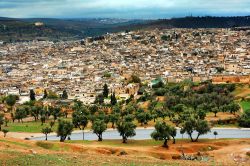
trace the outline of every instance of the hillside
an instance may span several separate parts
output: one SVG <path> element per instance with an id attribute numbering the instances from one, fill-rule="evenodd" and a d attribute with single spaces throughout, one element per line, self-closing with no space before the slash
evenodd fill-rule
<path id="1" fill-rule="evenodd" d="M 1 40 L 8 42 L 19 41 L 27 41 L 35 39 L 46 40 L 57 40 L 65 38 L 70 39 L 72 39 L 81 34 L 82 33 L 78 31 L 73 29 L 67 29 L 63 27 L 54 27 L 49 25 L 41 26 L 35 26 L 34 23 L 24 21 L 15 19 L 0 18 L 0 36 Z"/>
<path id="2" fill-rule="evenodd" d="M 51 40 L 55 41 L 62 40 L 74 40 L 81 39 L 86 37 L 99 36 L 109 32 L 109 33 L 122 31 L 126 30 L 129 26 L 142 23 L 147 21 L 139 20 L 112 19 L 63 19 L 43 18 L 21 19 L 6 18 L 0 17 L 0 37 L 2 41 L 8 42 L 12 42 L 27 41 L 36 39 L 41 40 Z M 35 22 L 41 22 L 45 24 L 42 26 L 35 26 Z"/>
<path id="3" fill-rule="evenodd" d="M 158 142 L 149 140 L 137 141 L 132 140 L 127 143 L 129 144 L 121 144 L 120 140 L 114 141 L 113 140 L 100 142 L 92 141 L 69 141 L 65 143 L 38 141 L 28 141 L 10 138 L 11 137 L 6 138 L 0 137 L 0 164 L 3 165 L 38 165 L 37 166 L 46 164 L 53 165 L 86 165 L 90 166 L 99 165 L 121 165 L 125 166 L 138 165 L 155 165 L 159 166 L 168 165 L 172 166 L 179 165 L 191 165 L 195 166 L 214 165 L 248 165 L 250 161 L 248 155 L 250 150 L 246 148 L 249 144 L 249 139 L 235 140 L 202 140 L 197 143 L 193 143 L 179 140 L 175 145 L 171 143 L 171 147 L 168 149 L 161 147 L 161 141 Z M 197 156 L 197 160 L 193 161 L 179 159 L 183 151 L 186 156 Z"/>
<path id="4" fill-rule="evenodd" d="M 166 28 L 226 28 L 239 27 L 250 26 L 250 16 L 242 17 L 211 17 L 207 16 L 209 17 L 191 17 L 179 18 L 167 19 L 157 20 L 147 24 L 146 27 Z"/>
<path id="5" fill-rule="evenodd" d="M 23 41 L 27 41 L 36 39 L 41 40 L 51 40 L 55 41 L 62 40 L 72 40 L 81 39 L 87 37 L 99 36 L 107 33 L 111 33 L 129 30 L 148 29 L 157 28 L 161 29 L 166 28 L 224 28 L 241 27 L 250 26 L 250 19 L 249 15 L 244 17 L 189 17 L 168 19 L 156 20 L 137 20 L 115 19 L 62 19 L 44 18 L 20 19 L 6 18 L 0 17 L 0 36 L 1 40 L 8 42 Z M 43 22 L 45 26 L 35 26 L 34 23 L 37 22 Z"/>

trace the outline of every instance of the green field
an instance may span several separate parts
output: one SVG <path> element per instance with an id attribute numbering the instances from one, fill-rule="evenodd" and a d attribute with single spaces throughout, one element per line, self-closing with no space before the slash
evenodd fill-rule
<path id="1" fill-rule="evenodd" d="M 45 126 L 49 126 L 49 123 L 48 123 L 41 125 L 41 122 L 40 121 L 34 122 L 35 121 L 31 122 L 25 122 L 21 123 L 21 122 L 8 123 L 8 127 L 4 127 L 3 125 L 3 128 L 7 129 L 11 132 L 20 132 L 37 133 L 41 133 L 42 128 L 47 127 Z M 56 122 L 52 129 L 54 131 L 55 131 L 57 127 L 57 123 Z"/>
<path id="2" fill-rule="evenodd" d="M 241 101 L 240 104 L 243 110 L 246 111 L 250 111 L 250 101 Z"/>

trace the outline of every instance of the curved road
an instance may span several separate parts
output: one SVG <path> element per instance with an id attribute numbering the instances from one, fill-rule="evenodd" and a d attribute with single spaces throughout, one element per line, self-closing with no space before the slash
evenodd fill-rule
<path id="1" fill-rule="evenodd" d="M 218 128 L 213 128 L 210 133 L 200 136 L 200 138 L 205 138 L 210 139 L 214 138 L 213 132 L 216 131 L 218 132 L 217 138 L 250 138 L 250 129 L 246 129 L 246 128 L 239 129 L 235 128 L 236 129 L 230 128 L 226 129 Z M 153 132 L 154 128 L 145 128 L 147 129 L 141 128 L 137 128 L 136 131 L 136 136 L 135 136 L 130 139 L 140 140 L 151 139 L 150 134 Z M 103 133 L 103 138 L 104 140 L 117 139 L 122 139 L 117 131 L 118 130 L 109 129 Z M 85 131 L 84 136 L 86 141 L 87 140 L 97 140 L 97 136 L 91 131 Z M 70 135 L 71 140 L 82 140 L 82 132 L 80 131 L 75 131 L 77 132 L 73 132 L 71 136 Z M 56 135 L 48 135 L 48 140 L 59 140 L 59 136 L 58 138 Z M 180 129 L 177 129 L 177 134 L 176 138 L 182 138 L 182 136 L 180 133 Z M 43 140 L 46 138 L 44 137 L 38 137 L 34 138 L 30 138 L 33 140 Z M 184 138 L 189 138 L 188 135 L 184 134 L 183 137 Z M 194 138 L 196 135 L 196 133 L 194 133 Z"/>

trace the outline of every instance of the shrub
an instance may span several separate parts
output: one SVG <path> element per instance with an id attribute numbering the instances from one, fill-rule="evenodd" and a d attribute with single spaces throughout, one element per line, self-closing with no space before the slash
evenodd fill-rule
<path id="1" fill-rule="evenodd" d="M 120 155 L 127 155 L 127 152 L 123 150 L 120 152 Z"/>
<path id="2" fill-rule="evenodd" d="M 40 141 L 39 141 L 35 143 L 37 144 L 36 145 L 45 149 L 52 149 L 54 145 L 51 143 Z"/>
<path id="3" fill-rule="evenodd" d="M 240 127 L 250 127 L 250 111 L 247 111 L 243 114 L 242 114 L 238 121 Z"/>

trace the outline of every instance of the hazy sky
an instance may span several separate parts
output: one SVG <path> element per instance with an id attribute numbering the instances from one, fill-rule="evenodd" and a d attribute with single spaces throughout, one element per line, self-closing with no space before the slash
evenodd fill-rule
<path id="1" fill-rule="evenodd" d="M 199 16 L 209 15 L 214 16 L 222 16 L 245 15 L 250 15 L 250 0 L 0 0 L 0 16 L 5 17 L 43 17 L 66 18 L 100 18 L 104 17 L 115 18 L 163 18 L 177 17 L 190 15 Z"/>

